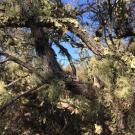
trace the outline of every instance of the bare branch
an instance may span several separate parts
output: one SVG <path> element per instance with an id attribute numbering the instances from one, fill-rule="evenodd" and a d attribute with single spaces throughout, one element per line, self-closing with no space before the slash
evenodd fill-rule
<path id="1" fill-rule="evenodd" d="M 20 77 L 10 83 L 5 86 L 7 88 L 13 85 L 17 82 L 28 76 L 27 74 L 26 76 L 22 77 Z"/>
<path id="2" fill-rule="evenodd" d="M 86 48 L 86 45 L 83 43 L 79 43 L 74 40 L 73 37 L 70 36 L 66 34 L 64 37 L 64 41 L 69 42 L 70 43 L 72 47 L 81 48 Z"/>
<path id="3" fill-rule="evenodd" d="M 80 10 L 77 6 L 77 8 L 74 9 L 76 10 L 73 10 L 73 14 L 75 12 L 77 16 L 81 15 L 87 12 L 91 12 L 90 11 L 94 13 L 98 12 L 97 11 L 96 7 L 95 9 L 93 2 L 92 4 L 88 4 L 87 2 L 87 6 L 84 8 L 81 7 Z"/>

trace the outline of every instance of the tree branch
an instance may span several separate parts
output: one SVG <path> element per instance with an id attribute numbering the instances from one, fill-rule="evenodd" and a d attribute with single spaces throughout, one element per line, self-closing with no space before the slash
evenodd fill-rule
<path id="1" fill-rule="evenodd" d="M 86 44 L 87 48 L 91 50 L 94 54 L 102 56 L 103 55 L 103 51 L 100 46 L 96 44 L 96 43 L 88 34 L 83 28 L 82 26 L 78 24 L 79 25 L 75 27 L 73 24 L 68 23 L 68 29 L 74 33 Z"/>
<path id="2" fill-rule="evenodd" d="M 13 97 L 8 101 L 1 107 L 0 108 L 0 114 L 2 112 L 8 107 L 18 100 L 22 97 L 27 95 L 30 94 L 34 93 L 48 86 L 45 85 L 47 84 L 42 84 L 44 85 L 41 85 L 37 87 L 27 91 L 23 92 L 24 93 L 18 94 L 18 95 Z"/>
<path id="3" fill-rule="evenodd" d="M 89 50 L 90 49 L 94 54 L 98 55 L 102 55 L 103 53 L 103 51 L 100 46 L 98 46 L 95 42 L 84 29 L 79 23 L 76 19 L 70 18 L 60 18 L 46 17 L 40 16 L 37 18 L 32 20 L 24 21 L 24 19 L 21 23 L 21 20 L 17 21 L 12 21 L 0 22 L 0 28 L 7 27 L 27 27 L 31 28 L 33 26 L 41 27 L 56 28 L 62 29 L 64 24 L 66 26 L 68 30 L 74 33 L 85 43 Z M 60 28 L 54 23 L 58 23 L 62 25 Z"/>
<path id="4" fill-rule="evenodd" d="M 81 48 L 86 48 L 86 45 L 83 43 L 79 43 L 74 40 L 73 37 L 70 36 L 66 34 L 67 35 L 65 35 L 63 40 L 70 43 L 72 47 Z"/>
<path id="5" fill-rule="evenodd" d="M 83 95 L 87 98 L 90 99 L 94 97 L 92 95 L 91 97 L 91 92 L 89 91 L 93 91 L 92 88 L 89 89 L 86 84 L 77 82 L 72 80 L 70 81 L 68 81 L 72 78 L 68 77 L 68 78 L 64 76 L 63 76 L 62 80 L 63 79 L 65 83 L 68 88 L 68 90 L 77 95 Z M 23 67 L 24 67 L 31 73 L 35 73 L 39 79 L 40 79 L 42 83 L 49 84 L 52 79 L 54 79 L 55 73 L 54 76 L 52 76 L 46 79 L 36 71 L 36 69 L 24 62 L 20 60 L 14 56 L 10 55 L 9 53 L 0 51 L 0 55 L 3 55 L 9 58 L 11 58 L 9 59 L 20 65 Z"/>
<path id="6" fill-rule="evenodd" d="M 8 21 L 2 22 L 4 21 L 0 19 L 0 28 L 10 27 L 14 28 L 21 27 L 25 27 L 29 28 L 33 25 L 41 27 L 48 27 L 49 28 L 55 26 L 53 25 L 54 23 L 55 22 L 51 21 L 51 18 L 46 17 L 45 16 L 43 20 L 42 17 L 37 17 L 39 18 L 29 19 L 30 20 L 19 19 L 11 18 L 13 19 L 10 18 L 6 20 Z"/>
<path id="7" fill-rule="evenodd" d="M 36 70 L 36 69 L 27 63 L 20 60 L 14 56 L 9 52 L 6 52 L 0 51 L 0 55 L 6 56 L 10 61 L 14 61 L 14 62 L 27 69 L 30 73 L 35 73 L 41 80 L 45 80 L 44 79 Z"/>
<path id="8" fill-rule="evenodd" d="M 20 77 L 10 83 L 5 86 L 7 88 L 13 85 L 17 82 L 28 76 L 27 74 L 26 76 Z"/>
<path id="9" fill-rule="evenodd" d="M 76 77 L 76 69 L 72 60 L 72 57 L 68 51 L 68 50 L 58 43 L 59 42 L 54 41 L 55 43 L 66 56 L 69 62 L 72 69 L 73 76 L 74 74 Z"/>
<path id="10" fill-rule="evenodd" d="M 5 61 L 0 61 L 0 64 L 3 64 L 7 62 L 8 61 L 10 61 L 9 57 L 8 59 L 3 60 Z"/>

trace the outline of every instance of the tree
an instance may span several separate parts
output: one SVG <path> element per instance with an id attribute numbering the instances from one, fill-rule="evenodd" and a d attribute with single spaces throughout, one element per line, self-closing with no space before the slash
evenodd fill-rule
<path id="1" fill-rule="evenodd" d="M 0 29 L 1 46 L 0 49 L 1 62 L 0 70 L 2 71 L 1 86 L 2 103 L 0 110 L 2 112 L 11 107 L 18 100 L 18 104 L 13 106 L 15 109 L 19 104 L 23 107 L 16 118 L 22 114 L 24 119 L 25 114 L 32 118 L 31 114 L 36 112 L 36 110 L 32 111 L 25 109 L 22 104 L 30 105 L 43 108 L 49 105 L 59 112 L 57 105 L 52 104 L 52 102 L 58 103 L 57 99 L 60 99 L 65 89 L 69 90 L 72 94 L 78 94 L 85 97 L 84 102 L 90 102 L 94 103 L 96 101 L 97 108 L 94 111 L 94 115 L 97 111 L 98 115 L 94 120 L 91 120 L 92 125 L 96 124 L 95 128 L 101 125 L 101 134 L 106 134 L 104 135 L 133 132 L 125 123 L 128 118 L 127 113 L 134 104 L 133 95 L 134 88 L 133 86 L 135 65 L 134 46 L 133 48 L 135 34 L 134 29 L 134 1 L 129 1 L 117 0 L 113 1 L 109 0 L 105 0 L 101 2 L 93 1 L 84 3 L 75 7 L 69 4 L 65 5 L 61 0 L 52 1 L 46 0 L 29 0 L 25 1 L 17 0 L 0 1 Z M 86 80 L 82 81 L 76 77 L 76 68 L 72 59 L 72 56 L 66 47 L 61 42 L 69 42 L 72 46 L 83 50 L 85 49 L 92 52 L 92 56 L 86 59 L 86 66 L 88 67 L 85 71 Z M 53 44 L 57 46 L 62 54 L 66 56 L 70 64 L 72 70 L 71 73 L 67 73 L 62 67 L 57 60 L 57 54 L 53 48 Z M 35 123 L 35 125 L 41 134 L 44 134 L 44 130 L 37 126 L 40 122 Z M 64 130 L 68 127 L 61 129 L 58 124 L 58 135 L 62 129 L 62 133 L 67 134 Z M 91 37 L 88 29 L 93 27 L 93 37 Z M 32 128 L 25 134 L 35 134 L 34 130 Z M 91 20 L 86 22 L 86 14 Z M 50 102 L 45 100 L 46 97 L 52 100 Z M 126 44 L 125 40 L 128 36 L 128 44 Z M 24 127 L 19 131 L 23 134 Z M 129 102 L 125 101 L 130 97 Z M 7 115 L 11 118 L 10 112 Z M 76 134 L 78 134 L 82 131 L 77 131 Z M 71 36 L 74 35 L 78 40 Z M 53 119 L 48 121 L 52 123 Z M 5 134 L 6 130 L 1 132 Z M 91 23 L 95 24 L 92 27 Z M 110 124 L 106 124 L 107 121 Z M 46 101 L 47 104 L 43 103 Z M 49 92 L 47 93 L 47 88 Z"/>

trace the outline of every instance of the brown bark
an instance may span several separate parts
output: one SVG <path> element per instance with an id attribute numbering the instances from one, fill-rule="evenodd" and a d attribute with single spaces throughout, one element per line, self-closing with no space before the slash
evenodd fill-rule
<path id="1" fill-rule="evenodd" d="M 47 34 L 43 29 L 44 28 L 33 26 L 32 25 L 31 30 L 35 40 L 35 48 L 38 55 L 42 58 L 43 64 L 45 67 L 45 68 L 48 72 L 55 73 L 62 73 L 63 71 L 56 59 L 56 56 L 54 51 L 49 44 L 49 40 Z"/>
<path id="2" fill-rule="evenodd" d="M 97 45 L 96 43 L 89 35 L 84 29 L 81 25 L 78 25 L 77 27 L 69 23 L 67 25 L 69 30 L 76 34 L 79 38 L 80 36 L 80 38 L 86 45 L 88 49 L 89 49 L 95 54 L 99 56 L 102 56 L 103 54 L 103 49 L 102 51 L 101 46 Z"/>
<path id="3" fill-rule="evenodd" d="M 59 42 L 56 42 L 56 44 L 59 48 L 65 55 L 66 57 L 67 55 L 67 58 L 70 64 L 72 71 L 72 75 L 75 76 L 76 76 L 76 69 L 74 64 L 72 60 L 72 57 L 66 48 L 59 44 Z"/>
<path id="4" fill-rule="evenodd" d="M 64 78 L 62 78 L 66 83 L 68 90 L 76 94 L 80 94 L 90 99 L 94 97 L 92 96 L 91 95 L 91 91 L 94 91 L 90 88 L 88 88 L 86 84 L 80 84 L 80 83 L 73 80 L 69 82 L 66 80 L 71 77 L 67 77 L 65 73 L 61 68 L 59 64 L 56 59 L 56 56 L 54 51 L 50 46 L 48 37 L 47 32 L 44 31 L 44 27 L 49 28 L 56 28 L 53 21 L 49 20 L 47 19 L 49 18 L 46 18 L 41 20 L 39 19 L 31 20 L 25 21 L 27 20 L 23 20 L 21 24 L 21 22 L 16 20 L 10 21 L 8 21 L 4 23 L 0 23 L 0 27 L 4 27 L 2 28 L 9 27 L 27 27 L 31 28 L 31 31 L 35 40 L 35 48 L 38 55 L 42 58 L 44 66 L 46 67 L 46 71 L 47 70 L 55 75 L 59 75 Z M 72 31 L 73 32 L 80 37 L 90 50 L 92 50 L 94 54 L 101 55 L 102 53 L 102 51 L 100 47 L 101 46 L 97 47 L 92 38 L 84 31 L 83 27 L 79 25 L 79 28 L 74 26 L 74 24 L 66 23 L 68 30 Z M 25 67 L 26 67 L 26 65 L 22 65 Z M 40 79 L 42 80 L 43 79 L 44 81 L 44 78 Z M 19 64 L 21 64 L 20 62 Z M 65 78 L 66 77 L 68 78 Z"/>
<path id="5" fill-rule="evenodd" d="M 10 27 L 14 28 L 12 27 L 25 27 L 32 28 L 30 29 L 34 32 L 31 32 L 37 36 L 33 36 L 35 37 L 39 37 L 43 34 L 40 34 L 41 33 L 43 32 L 43 28 L 45 27 L 48 28 L 52 28 L 57 29 L 57 28 L 54 23 L 54 22 L 56 18 L 52 18 L 52 20 L 46 17 L 42 18 L 41 20 L 40 16 L 38 19 L 34 18 L 36 19 L 25 21 L 27 20 L 16 20 L 16 19 L 11 21 L 9 20 L 8 20 L 5 22 L 0 23 L 0 28 Z M 102 51 L 101 46 L 97 45 L 95 42 L 84 29 L 81 25 L 80 25 L 76 27 L 74 24 L 70 23 L 68 23 L 68 22 L 64 24 L 67 26 L 68 30 L 73 32 L 74 33 L 79 37 L 80 37 L 80 38 L 93 53 L 97 55 L 103 55 L 103 49 Z M 36 33 L 40 33 L 38 34 L 40 35 L 36 35 Z M 34 27 L 31 26 L 33 25 Z M 72 17 L 71 19 L 73 19 Z"/>
<path id="6" fill-rule="evenodd" d="M 52 73 L 58 76 L 62 77 L 66 84 L 68 90 L 75 94 L 83 95 L 87 98 L 89 99 L 93 99 L 94 97 L 94 90 L 88 86 L 89 85 L 84 83 L 78 82 L 72 79 L 72 76 L 69 77 L 62 69 L 56 59 L 56 57 L 55 53 L 49 44 L 49 40 L 46 32 L 42 30 L 44 29 L 39 27 L 33 26 L 32 25 L 31 30 L 35 39 L 35 48 L 38 55 L 42 58 L 44 66 L 45 66 L 47 71 Z M 69 80 L 71 81 L 68 81 Z"/>

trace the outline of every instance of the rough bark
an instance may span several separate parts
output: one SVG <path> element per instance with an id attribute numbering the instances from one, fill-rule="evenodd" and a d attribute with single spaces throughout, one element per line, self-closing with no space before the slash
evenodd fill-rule
<path id="1" fill-rule="evenodd" d="M 101 46 L 97 45 L 95 42 L 84 29 L 81 25 L 78 25 L 77 27 L 73 24 L 67 21 L 69 20 L 77 21 L 76 19 L 70 18 L 59 18 L 43 17 L 39 17 L 37 18 L 36 18 L 32 20 L 26 20 L 28 21 L 22 20 L 11 20 L 13 21 L 7 20 L 6 22 L 2 22 L 2 24 L 0 21 L 0 28 L 11 27 L 26 27 L 34 29 L 34 28 L 31 27 L 32 25 L 37 27 L 39 28 L 40 26 L 40 30 L 44 27 L 48 28 L 52 28 L 57 29 L 57 26 L 55 26 L 55 22 L 60 21 L 61 24 L 65 24 L 68 30 L 73 32 L 74 33 L 85 43 L 89 50 L 90 49 L 94 54 L 99 55 L 103 55 L 103 49 L 102 51 Z M 64 21 L 65 19 L 66 21 Z"/>
<path id="2" fill-rule="evenodd" d="M 49 40 L 47 34 L 43 29 L 43 28 L 38 27 L 34 26 L 32 26 L 31 29 L 32 32 L 35 40 L 35 48 L 38 55 L 42 58 L 43 64 L 48 72 L 50 72 L 59 76 L 62 77 L 66 84 L 68 91 L 69 89 L 72 93 L 82 95 L 89 99 L 93 99 L 94 97 L 94 91 L 91 86 L 90 88 L 89 85 L 82 82 L 79 82 L 72 78 L 72 75 L 69 77 L 62 69 L 56 59 L 56 56 L 54 51 L 49 44 Z M 68 81 L 69 80 L 71 81 Z"/>
<path id="3" fill-rule="evenodd" d="M 56 59 L 56 56 L 54 51 L 49 44 L 49 40 L 47 34 L 43 29 L 44 28 L 33 26 L 32 25 L 31 30 L 35 40 L 35 47 L 37 54 L 41 57 L 46 70 L 49 72 L 54 73 L 62 73 L 63 71 L 60 66 Z"/>
<path id="4" fill-rule="evenodd" d="M 38 55 L 42 58 L 44 66 L 45 66 L 47 70 L 55 75 L 60 75 L 64 80 L 66 84 L 68 89 L 72 92 L 76 94 L 80 94 L 83 95 L 88 98 L 90 99 L 94 97 L 90 95 L 92 91 L 92 94 L 94 90 L 93 90 L 86 85 L 88 84 L 84 84 L 73 80 L 71 81 L 67 81 L 69 77 L 68 75 L 66 76 L 65 72 L 62 70 L 59 64 L 56 59 L 56 56 L 54 51 L 50 46 L 48 37 L 47 32 L 44 31 L 44 28 L 57 28 L 54 23 L 56 22 L 54 21 L 58 21 L 62 24 L 66 25 L 68 30 L 71 31 L 80 37 L 82 40 L 91 51 L 97 55 L 102 55 L 102 51 L 100 47 L 101 46 L 97 46 L 94 41 L 89 35 L 86 31 L 84 31 L 83 27 L 80 25 L 77 27 L 73 24 L 69 22 L 64 22 L 70 20 L 70 18 L 61 18 L 55 18 L 43 17 L 39 17 L 33 20 L 15 20 L 17 19 L 12 20 L 8 20 L 5 22 L 0 23 L 0 28 L 13 27 L 26 27 L 30 28 L 35 40 L 35 48 Z M 63 77 L 67 77 L 66 79 Z M 65 20 L 63 21 L 61 20 Z"/>
<path id="5" fill-rule="evenodd" d="M 91 50 L 94 54 L 101 56 L 103 55 L 103 49 L 101 49 L 101 46 L 97 45 L 95 41 L 91 38 L 85 30 L 81 25 L 78 25 L 77 27 L 72 24 L 68 23 L 67 25 L 69 30 L 76 34 L 79 38 L 80 37 L 81 40 L 86 44 L 87 48 Z"/>

